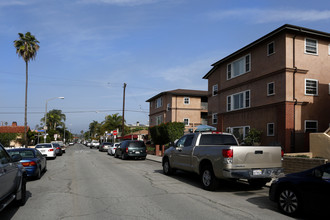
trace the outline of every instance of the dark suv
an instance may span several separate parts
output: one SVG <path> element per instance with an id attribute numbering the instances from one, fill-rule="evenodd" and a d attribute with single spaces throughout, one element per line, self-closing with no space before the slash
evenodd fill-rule
<path id="1" fill-rule="evenodd" d="M 18 162 L 23 158 L 19 155 L 14 155 L 11 157 L 0 143 L 0 211 L 4 209 L 10 202 L 15 201 L 19 205 L 24 205 L 26 201 L 26 179 L 27 175 L 25 170 L 23 166 Z"/>
<path id="2" fill-rule="evenodd" d="M 131 140 L 126 140 L 128 141 L 123 141 L 117 148 L 115 152 L 115 157 L 121 157 L 122 159 L 126 159 L 130 157 L 133 158 L 139 158 L 145 160 L 147 155 L 146 150 L 146 146 L 144 142 L 143 141 Z"/>

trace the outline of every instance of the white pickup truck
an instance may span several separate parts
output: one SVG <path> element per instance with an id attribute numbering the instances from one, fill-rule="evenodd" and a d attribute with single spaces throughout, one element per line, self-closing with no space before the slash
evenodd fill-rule
<path id="1" fill-rule="evenodd" d="M 201 181 L 204 189 L 209 190 L 213 190 L 217 187 L 218 179 L 231 179 L 235 180 L 242 179 L 247 179 L 252 186 L 258 188 L 262 187 L 274 177 L 282 173 L 282 157 L 283 153 L 280 146 L 239 146 L 238 142 L 232 134 L 219 132 L 206 132 L 202 133 L 194 133 L 185 135 L 176 142 L 175 145 L 166 150 L 162 159 L 163 171 L 166 175 L 170 175 L 174 173 L 176 169 L 197 173 L 201 176 Z"/>

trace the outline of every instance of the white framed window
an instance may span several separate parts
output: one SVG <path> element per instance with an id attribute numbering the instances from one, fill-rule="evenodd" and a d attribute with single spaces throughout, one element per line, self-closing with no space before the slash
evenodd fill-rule
<path id="1" fill-rule="evenodd" d="M 267 96 L 275 95 L 275 83 L 273 82 L 271 82 L 267 84 Z"/>
<path id="2" fill-rule="evenodd" d="M 305 79 L 305 95 L 318 95 L 318 80 L 312 79 Z"/>
<path id="3" fill-rule="evenodd" d="M 227 80 L 231 79 L 246 73 L 250 71 L 251 67 L 251 55 L 249 54 L 247 55 L 242 57 L 227 65 Z"/>
<path id="4" fill-rule="evenodd" d="M 169 111 L 170 109 L 170 103 L 167 103 L 167 105 L 166 110 Z"/>
<path id="5" fill-rule="evenodd" d="M 267 123 L 267 136 L 274 136 L 275 134 L 275 124 L 273 123 Z"/>
<path id="6" fill-rule="evenodd" d="M 318 41 L 314 39 L 309 38 L 305 38 L 305 53 L 307 54 L 318 55 Z"/>
<path id="7" fill-rule="evenodd" d="M 268 44 L 267 47 L 267 54 L 268 56 L 274 54 L 275 52 L 275 44 L 276 43 L 272 42 Z"/>
<path id="8" fill-rule="evenodd" d="M 246 125 L 248 126 L 243 126 L 229 127 L 226 129 L 228 133 L 230 133 L 234 135 L 238 140 L 240 142 L 242 142 L 248 134 L 250 130 L 250 126 Z"/>
<path id="9" fill-rule="evenodd" d="M 156 125 L 160 125 L 163 121 L 162 119 L 164 118 L 160 115 L 158 116 L 156 116 Z"/>
<path id="10" fill-rule="evenodd" d="M 156 102 L 156 106 L 154 107 L 158 108 L 162 107 L 162 97 L 161 97 L 157 99 Z"/>
<path id="11" fill-rule="evenodd" d="M 184 103 L 185 105 L 189 105 L 190 103 L 190 98 L 188 97 L 184 97 Z"/>
<path id="12" fill-rule="evenodd" d="M 318 121 L 316 120 L 305 120 L 305 132 L 317 132 L 318 130 Z"/>
<path id="13" fill-rule="evenodd" d="M 216 84 L 212 86 L 212 96 L 216 96 L 218 93 L 218 84 Z"/>
<path id="14" fill-rule="evenodd" d="M 217 124 L 218 122 L 218 118 L 217 113 L 213 113 L 212 116 L 212 124 Z"/>
<path id="15" fill-rule="evenodd" d="M 227 111 L 232 111 L 247 108 L 251 107 L 250 106 L 250 90 L 248 90 L 228 96 L 227 97 Z"/>
<path id="16" fill-rule="evenodd" d="M 185 126 L 189 126 L 189 118 L 185 118 L 184 117 L 183 122 L 185 125 Z"/>

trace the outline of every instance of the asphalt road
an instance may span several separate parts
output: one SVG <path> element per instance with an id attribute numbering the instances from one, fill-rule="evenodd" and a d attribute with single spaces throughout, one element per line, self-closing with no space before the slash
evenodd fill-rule
<path id="1" fill-rule="evenodd" d="M 263 219 L 290 219 L 278 212 L 276 205 L 268 200 L 268 188 L 257 190 L 251 188 L 244 183 L 223 182 L 214 193 L 201 189 L 199 179 L 196 175 L 180 172 L 176 175 L 170 177 L 163 175 L 161 164 L 153 161 L 145 160 L 125 160 L 117 159 L 95 149 L 90 149 L 79 143 L 67 149 L 67 153 L 55 160 L 48 160 L 48 170 L 40 180 L 32 180 L 27 183 L 28 198 L 25 206 L 18 208 L 11 205 L 0 213 L 0 220 L 8 219 L 19 220 L 32 219 L 36 220 L 53 219 L 59 220 L 84 219 L 186 219 L 192 220 L 197 219 Z"/>

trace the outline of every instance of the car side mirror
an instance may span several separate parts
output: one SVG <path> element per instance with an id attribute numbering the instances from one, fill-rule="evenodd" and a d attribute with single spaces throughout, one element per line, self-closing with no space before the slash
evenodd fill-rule
<path id="1" fill-rule="evenodd" d="M 323 174 L 323 172 L 321 170 L 317 169 L 316 168 L 313 172 L 313 176 L 317 178 L 322 178 Z"/>
<path id="2" fill-rule="evenodd" d="M 18 154 L 16 154 L 11 157 L 13 162 L 20 162 L 18 161 L 22 160 L 22 156 Z"/>

